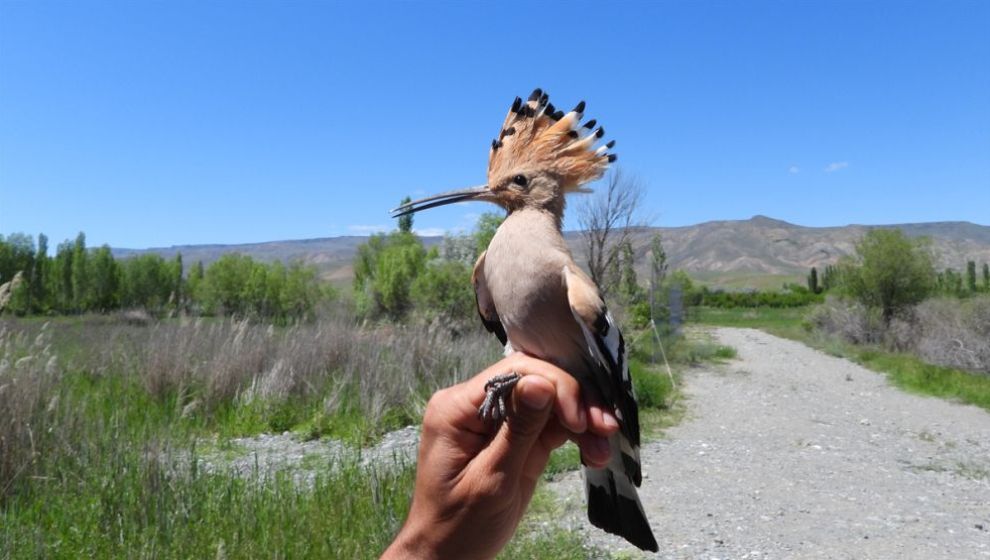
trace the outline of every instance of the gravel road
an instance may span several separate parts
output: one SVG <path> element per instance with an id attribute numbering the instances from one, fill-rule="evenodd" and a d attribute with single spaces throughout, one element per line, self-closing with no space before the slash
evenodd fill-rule
<path id="1" fill-rule="evenodd" d="M 665 439 L 643 446 L 644 480 L 641 496 L 660 545 L 660 558 L 870 558 L 969 559 L 990 558 L 990 414 L 978 408 L 905 393 L 889 385 L 884 377 L 845 360 L 755 330 L 722 328 L 711 331 L 718 342 L 737 348 L 739 358 L 726 365 L 689 373 L 684 380 L 688 414 L 681 424 L 666 431 Z M 566 503 L 564 524 L 587 535 L 591 543 L 612 552 L 629 551 L 629 557 L 640 557 L 637 550 L 587 524 L 580 473 L 571 473 L 551 485 Z"/>

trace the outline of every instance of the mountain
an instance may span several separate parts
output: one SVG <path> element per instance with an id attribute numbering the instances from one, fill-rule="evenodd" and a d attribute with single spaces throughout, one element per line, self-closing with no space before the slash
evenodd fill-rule
<path id="1" fill-rule="evenodd" d="M 966 222 L 942 222 L 884 225 L 852 225 L 833 227 L 806 227 L 763 216 L 755 216 L 748 220 L 714 221 L 684 227 L 636 229 L 632 237 L 640 274 L 646 274 L 650 241 L 655 232 L 661 234 L 671 269 L 681 268 L 703 282 L 730 287 L 750 286 L 754 287 L 777 286 L 781 280 L 798 280 L 813 266 L 821 268 L 853 252 L 856 241 L 867 231 L 874 228 L 899 228 L 911 237 L 930 237 L 939 268 L 950 267 L 964 271 L 967 259 L 981 263 L 990 262 L 990 227 Z M 208 265 L 225 253 L 237 252 L 262 260 L 301 260 L 317 267 L 325 278 L 337 282 L 347 282 L 352 274 L 351 264 L 358 245 L 366 241 L 366 237 L 346 236 L 341 237 L 234 245 L 193 245 L 146 249 L 114 249 L 114 256 L 123 258 L 142 253 L 156 253 L 168 258 L 181 251 L 186 264 L 200 260 Z M 584 253 L 580 232 L 566 232 L 565 237 L 580 263 Z M 440 244 L 441 237 L 423 237 L 426 246 Z"/>

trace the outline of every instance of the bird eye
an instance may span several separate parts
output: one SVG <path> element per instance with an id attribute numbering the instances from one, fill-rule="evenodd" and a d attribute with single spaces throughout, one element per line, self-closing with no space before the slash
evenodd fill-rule
<path id="1" fill-rule="evenodd" d="M 528 182 L 527 178 L 523 175 L 517 175 L 513 178 L 513 182 L 518 185 L 521 186 L 525 187 L 526 186 Z"/>

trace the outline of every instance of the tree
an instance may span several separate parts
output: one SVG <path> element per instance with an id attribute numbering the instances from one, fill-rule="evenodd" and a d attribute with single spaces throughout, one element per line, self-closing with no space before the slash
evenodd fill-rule
<path id="1" fill-rule="evenodd" d="M 90 295 L 89 288 L 88 254 L 86 248 L 85 234 L 81 232 L 77 236 L 72 248 L 71 278 L 72 300 L 71 307 L 74 312 L 80 312 L 86 309 Z"/>
<path id="2" fill-rule="evenodd" d="M 190 270 L 186 282 L 186 290 L 185 288 L 186 297 L 184 302 L 187 310 L 199 311 L 197 304 L 200 304 L 203 294 L 203 290 L 205 271 L 202 261 L 196 261 Z"/>
<path id="3" fill-rule="evenodd" d="M 983 283 L 983 287 L 984 291 L 990 292 L 990 264 L 984 262 L 982 269 Z"/>
<path id="4" fill-rule="evenodd" d="M 810 271 L 809 275 L 807 279 L 807 283 L 809 291 L 816 294 L 822 292 L 818 282 L 818 275 L 816 267 L 812 267 Z"/>
<path id="5" fill-rule="evenodd" d="M 967 287 L 968 291 L 972 293 L 977 291 L 977 275 L 976 262 L 971 260 L 967 262 Z"/>
<path id="6" fill-rule="evenodd" d="M 121 298 L 121 304 L 126 307 L 144 308 L 150 311 L 158 312 L 166 305 L 172 292 L 172 277 L 169 271 L 169 264 L 158 254 L 143 254 L 122 260 L 120 264 L 122 269 Z"/>
<path id="7" fill-rule="evenodd" d="M 475 295 L 471 285 L 471 268 L 460 261 L 436 258 L 427 263 L 424 270 L 412 283 L 410 295 L 414 304 L 417 309 L 455 319 L 472 318 L 476 316 Z"/>
<path id="8" fill-rule="evenodd" d="M 620 245 L 617 259 L 615 261 L 619 263 L 618 270 L 617 289 L 618 293 L 627 305 L 635 303 L 640 299 L 641 292 L 634 266 L 635 262 L 635 254 L 631 242 L 627 240 Z"/>
<path id="9" fill-rule="evenodd" d="M 72 276 L 73 244 L 67 240 L 58 245 L 55 257 L 52 262 L 52 268 L 50 278 L 50 291 L 54 307 L 58 312 L 67 313 L 73 311 L 73 289 Z"/>
<path id="10" fill-rule="evenodd" d="M 936 277 L 928 239 L 913 240 L 907 237 L 899 229 L 875 229 L 870 231 L 856 244 L 855 254 L 851 260 L 846 261 L 846 269 L 842 276 L 844 285 L 849 294 L 867 307 L 880 309 L 885 324 L 889 324 L 894 315 L 906 307 L 924 300 L 934 290 Z"/>
<path id="11" fill-rule="evenodd" d="M 479 256 L 482 252 L 486 251 L 499 226 L 504 222 L 506 216 L 495 213 L 487 212 L 481 215 L 477 221 L 473 235 L 476 249 L 475 257 Z"/>
<path id="12" fill-rule="evenodd" d="M 410 290 L 412 282 L 423 271 L 426 260 L 426 252 L 420 240 L 414 234 L 402 232 L 394 232 L 388 235 L 380 234 L 371 236 L 368 242 L 360 246 L 354 262 L 354 287 L 355 299 L 360 313 L 369 316 L 379 316 L 384 315 L 394 319 L 401 318 L 411 308 Z"/>
<path id="13" fill-rule="evenodd" d="M 30 281 L 31 296 L 33 308 L 32 311 L 39 312 L 46 312 L 50 304 L 48 292 L 48 282 L 49 264 L 50 260 L 48 256 L 48 238 L 43 233 L 38 235 L 37 249 Z"/>
<path id="14" fill-rule="evenodd" d="M 173 303 L 174 309 L 178 310 L 183 307 L 183 301 L 186 296 L 184 288 L 184 268 L 182 255 L 178 252 L 170 264 L 169 271 L 171 287 L 171 293 L 170 297 Z"/>
<path id="15" fill-rule="evenodd" d="M 398 231 L 405 233 L 412 233 L 413 221 L 413 214 L 410 213 L 399 217 L 398 220 Z M 411 198 L 407 196 L 400 201 L 400 206 L 411 202 Z"/>
<path id="16" fill-rule="evenodd" d="M 613 288 L 607 281 L 609 271 L 614 270 L 620 247 L 631 240 L 632 228 L 642 225 L 638 219 L 638 210 L 641 206 L 643 195 L 642 186 L 636 181 L 628 178 L 618 168 L 608 176 L 606 187 L 587 200 L 578 208 L 578 218 L 586 251 L 586 262 L 589 274 L 605 295 Z"/>
<path id="17" fill-rule="evenodd" d="M 113 258 L 109 246 L 104 245 L 92 252 L 92 257 L 89 264 L 91 295 L 86 307 L 87 310 L 93 310 L 104 312 L 120 307 L 121 298 L 120 288 L 121 280 L 121 272 L 119 264 Z"/>
<path id="18" fill-rule="evenodd" d="M 820 286 L 822 291 L 829 291 L 839 285 L 839 278 L 840 268 L 831 264 L 825 267 L 823 275 L 821 277 Z"/>
<path id="19" fill-rule="evenodd" d="M 662 243 L 662 239 L 660 233 L 655 233 L 651 240 L 650 251 L 650 270 L 651 274 L 650 281 L 650 320 L 656 320 L 660 315 L 660 291 L 664 283 L 668 270 L 667 255 Z"/>

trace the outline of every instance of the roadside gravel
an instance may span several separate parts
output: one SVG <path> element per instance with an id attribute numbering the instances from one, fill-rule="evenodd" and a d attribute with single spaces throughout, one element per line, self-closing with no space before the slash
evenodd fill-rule
<path id="1" fill-rule="evenodd" d="M 302 441 L 297 435 L 287 432 L 232 439 L 221 449 L 210 450 L 199 455 L 200 467 L 208 472 L 229 472 L 243 477 L 260 476 L 270 476 L 277 472 L 290 472 L 298 484 L 311 485 L 318 471 L 331 462 L 345 459 L 358 461 L 365 468 L 388 469 L 414 464 L 418 453 L 419 431 L 418 426 L 408 426 L 387 434 L 373 447 L 358 449 L 332 439 Z"/>
<path id="2" fill-rule="evenodd" d="M 882 375 L 794 342 L 749 329 L 718 328 L 711 332 L 718 342 L 736 348 L 739 358 L 726 365 L 689 373 L 684 380 L 688 414 L 681 424 L 666 431 L 665 439 L 645 445 L 642 451 L 645 475 L 641 496 L 660 545 L 659 558 L 874 558 L 965 559 L 990 558 L 990 414 L 978 408 L 905 393 L 889 385 Z M 551 484 L 570 512 L 561 523 L 586 535 L 593 546 L 639 558 L 637 549 L 592 527 L 586 520 L 581 473 L 571 473 Z"/>

